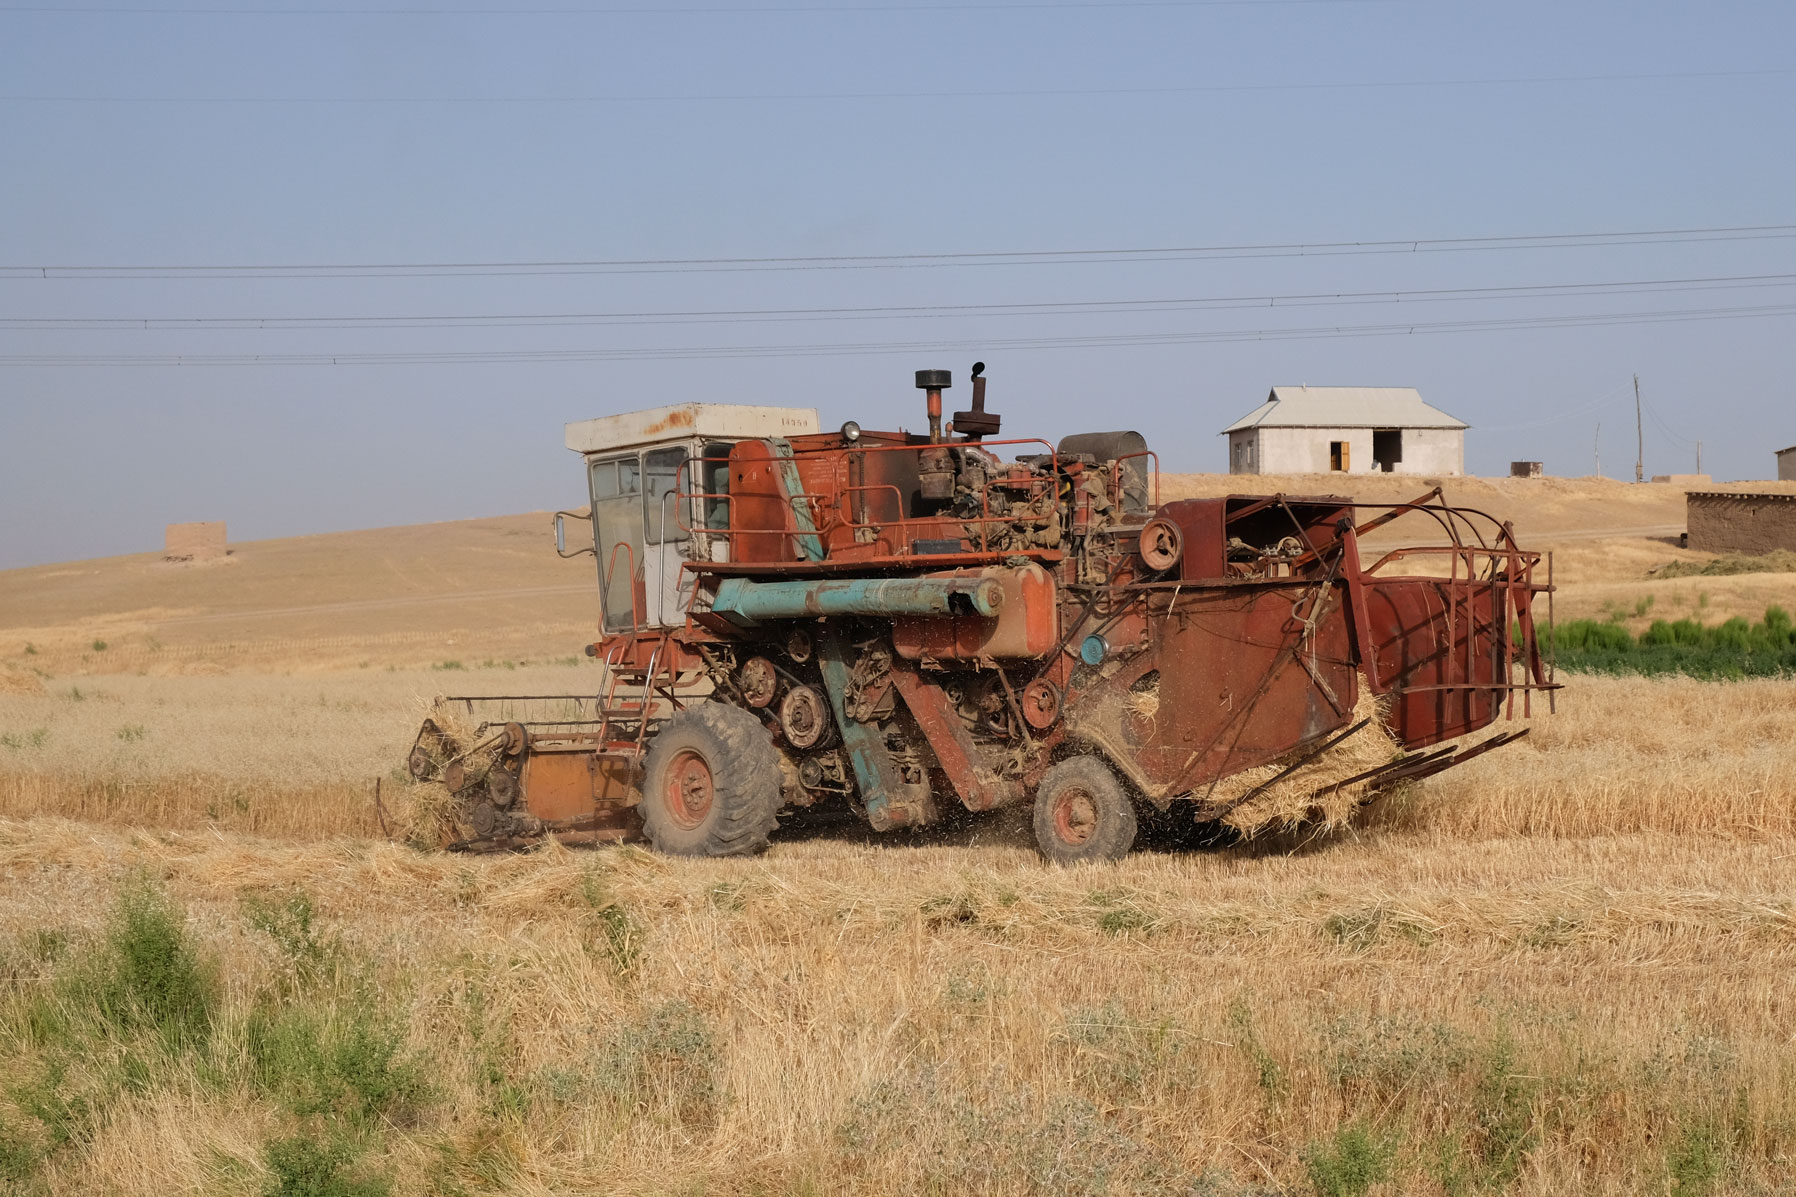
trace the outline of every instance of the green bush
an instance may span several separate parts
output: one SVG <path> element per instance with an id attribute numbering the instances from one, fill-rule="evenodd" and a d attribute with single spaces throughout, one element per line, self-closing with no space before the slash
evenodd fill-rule
<path id="1" fill-rule="evenodd" d="M 359 1174 L 355 1167 L 360 1151 L 352 1141 L 340 1139 L 321 1141 L 309 1136 L 299 1135 L 270 1141 L 264 1146 L 263 1157 L 271 1175 L 263 1190 L 264 1197 L 384 1197 L 391 1189 L 391 1181 L 386 1176 Z"/>

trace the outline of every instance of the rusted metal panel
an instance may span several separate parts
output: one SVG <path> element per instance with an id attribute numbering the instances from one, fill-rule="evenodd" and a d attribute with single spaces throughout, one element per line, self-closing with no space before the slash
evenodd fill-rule
<path id="1" fill-rule="evenodd" d="M 965 807 L 975 811 L 988 810 L 1021 797 L 1021 781 L 1003 778 L 987 759 L 954 709 L 945 692 L 910 669 L 899 666 L 892 671 L 893 683 L 926 737 L 941 768 Z"/>
<path id="2" fill-rule="evenodd" d="M 911 660 L 958 661 L 1038 659 L 1051 652 L 1060 633 L 1057 588 L 1051 574 L 1034 563 L 1018 567 L 997 567 L 924 575 L 929 578 L 983 578 L 998 584 L 1002 598 L 995 615 L 959 614 L 927 618 L 899 617 L 893 621 L 893 640 L 897 655 Z"/>
<path id="3" fill-rule="evenodd" d="M 1164 798 L 1200 788 L 1211 780 L 1269 762 L 1345 727 L 1358 694 L 1352 650 L 1341 611 L 1330 590 L 1321 592 L 1325 607 L 1311 628 L 1301 606 L 1317 594 L 1314 587 L 1276 586 L 1181 592 L 1164 615 L 1149 620 L 1154 649 L 1134 651 L 1109 677 L 1074 679 L 1064 715 L 1071 735 L 1092 740 L 1120 760 L 1149 797 Z"/>

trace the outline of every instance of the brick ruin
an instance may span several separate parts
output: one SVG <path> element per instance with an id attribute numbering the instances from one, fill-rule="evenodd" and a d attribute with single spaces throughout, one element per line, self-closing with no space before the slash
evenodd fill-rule
<path id="1" fill-rule="evenodd" d="M 227 554 L 226 527 L 225 521 L 209 521 L 166 525 L 165 544 L 164 559 L 170 561 L 192 561 L 224 558 Z"/>

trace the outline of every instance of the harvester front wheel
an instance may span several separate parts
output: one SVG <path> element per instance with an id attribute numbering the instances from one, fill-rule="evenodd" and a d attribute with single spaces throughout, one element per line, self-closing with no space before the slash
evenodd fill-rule
<path id="1" fill-rule="evenodd" d="M 678 712 L 656 733 L 645 759 L 641 809 L 644 833 L 656 850 L 675 855 L 725 856 L 750 854 L 763 850 L 777 824 L 780 795 L 779 755 L 762 723 L 746 711 L 717 702 L 707 702 Z"/>
<path id="2" fill-rule="evenodd" d="M 1036 792 L 1033 821 L 1040 852 L 1050 861 L 1061 864 L 1120 859 L 1129 851 L 1137 834 L 1137 818 L 1131 798 L 1110 767 L 1098 756 L 1082 755 L 1065 759 L 1048 770 Z"/>

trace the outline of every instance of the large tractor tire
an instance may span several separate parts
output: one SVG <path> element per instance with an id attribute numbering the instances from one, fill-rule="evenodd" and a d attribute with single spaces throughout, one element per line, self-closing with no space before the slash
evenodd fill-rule
<path id="1" fill-rule="evenodd" d="M 1129 852 L 1137 833 L 1137 817 L 1131 797 L 1109 766 L 1096 755 L 1080 755 L 1061 761 L 1048 771 L 1038 788 L 1034 805 L 1033 823 L 1039 849 L 1049 861 L 1063 865 L 1120 859 Z"/>
<path id="2" fill-rule="evenodd" d="M 645 760 L 641 809 L 644 833 L 655 849 L 673 855 L 706 856 L 749 855 L 763 850 L 777 824 L 781 773 L 778 754 L 766 729 L 747 711 L 717 702 L 707 702 L 675 713 L 654 736 Z"/>

